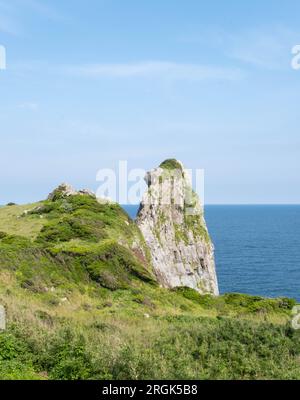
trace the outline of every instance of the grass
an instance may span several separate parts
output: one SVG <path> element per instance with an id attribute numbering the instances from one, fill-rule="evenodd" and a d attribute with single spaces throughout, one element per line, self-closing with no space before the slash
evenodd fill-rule
<path id="1" fill-rule="evenodd" d="M 0 333 L 0 379 L 300 379 L 300 333 L 290 328 L 291 310 L 295 302 L 290 299 L 268 299 L 240 294 L 228 294 L 217 297 L 201 295 L 189 288 L 165 289 L 159 287 L 155 280 L 145 245 L 138 229 L 125 212 L 116 204 L 99 204 L 94 198 L 87 196 L 72 196 L 66 199 L 59 198 L 53 202 L 47 201 L 27 206 L 11 206 L 0 209 L 0 304 L 4 304 L 7 314 L 7 331 Z"/>
<path id="2" fill-rule="evenodd" d="M 289 325 L 291 302 L 284 300 L 263 299 L 242 295 L 228 295 L 217 298 L 202 296 L 189 289 L 168 290 L 159 288 L 142 281 L 137 281 L 135 287 L 124 289 L 110 290 L 81 282 L 68 288 L 61 286 L 43 293 L 29 291 L 21 288 L 14 272 L 8 271 L 0 273 L 0 302 L 6 306 L 8 318 L 8 331 L 2 334 L 1 355 L 3 346 L 10 353 L 0 363 L 0 377 L 16 379 L 208 379 L 300 379 L 299 355 L 300 349 L 299 332 L 291 329 Z M 259 308 L 253 308 L 252 304 L 262 302 Z M 6 367 L 10 363 L 9 377 Z"/>
<path id="3" fill-rule="evenodd" d="M 1 207 L 0 210 L 0 231 L 3 231 L 13 235 L 19 235 L 31 238 L 35 238 L 38 234 L 43 226 L 45 225 L 46 221 L 38 216 L 30 215 L 24 213 L 33 209 L 38 206 L 39 206 L 40 203 L 26 205 L 18 206 L 20 205 Z"/>
<path id="4" fill-rule="evenodd" d="M 0 291 L 1 302 L 5 299 L 9 317 L 8 331 L 0 336 L 3 340 L 0 344 L 1 353 L 5 355 L 5 362 L 1 360 L 0 377 L 8 378 L 5 366 L 10 363 L 9 377 L 17 379 L 190 379 L 298 379 L 300 375 L 299 354 L 299 332 L 289 329 L 287 310 L 275 311 L 282 316 L 281 322 L 274 323 L 272 314 L 268 314 L 266 319 L 259 318 L 251 319 L 257 313 L 248 309 L 243 318 L 237 314 L 231 317 L 222 316 L 215 306 L 200 305 L 178 293 L 152 287 L 148 288 L 146 284 L 138 290 L 123 290 L 111 291 L 103 288 L 100 293 L 81 293 L 74 288 L 67 301 L 54 306 L 45 303 L 39 294 L 21 292 L 13 276 L 5 277 L 10 282 L 11 294 L 7 295 L 2 285 Z"/>

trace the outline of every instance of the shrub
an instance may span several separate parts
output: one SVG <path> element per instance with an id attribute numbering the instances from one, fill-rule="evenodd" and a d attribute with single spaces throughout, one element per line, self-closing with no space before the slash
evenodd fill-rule
<path id="1" fill-rule="evenodd" d="M 124 289 L 128 287 L 130 280 L 134 277 L 138 278 L 144 281 L 154 283 L 154 279 L 151 274 L 129 250 L 115 242 L 109 242 L 100 247 L 98 251 L 94 253 L 86 255 L 83 261 L 92 280 L 94 280 L 103 286 L 112 290 L 120 289 Z"/>
<path id="2" fill-rule="evenodd" d="M 58 337 L 55 338 L 48 351 L 50 352 L 46 356 L 46 364 L 48 362 L 49 374 L 52 379 L 69 380 L 78 380 L 87 379 L 90 377 L 92 370 L 91 359 L 91 355 L 87 352 L 85 339 L 82 335 L 76 336 L 73 334 L 71 330 L 65 330 L 60 333 Z"/>
<path id="3" fill-rule="evenodd" d="M 81 239 L 95 242 L 100 240 L 106 238 L 106 234 L 103 231 L 103 223 L 100 221 L 91 221 L 84 218 L 69 217 L 65 217 L 64 219 L 58 222 L 52 222 L 43 227 L 36 241 L 42 243 L 52 242 L 56 243 L 69 241 L 72 239 Z"/>
<path id="4" fill-rule="evenodd" d="M 290 311 L 296 303 L 296 300 L 284 298 L 273 299 L 269 299 L 258 296 L 253 296 L 245 294 L 233 293 L 226 294 L 216 297 L 208 294 L 204 295 L 199 294 L 198 292 L 190 288 L 184 287 L 174 288 L 177 293 L 190 300 L 200 305 L 205 308 L 215 308 L 219 311 L 221 311 L 226 314 L 226 312 L 231 312 L 240 313 L 238 312 L 247 313 L 272 312 L 286 313 Z"/>
<path id="5" fill-rule="evenodd" d="M 21 361 L 17 360 L 11 360 L 9 361 L 0 361 L 0 380 L 39 380 L 43 379 L 42 375 L 41 375 L 34 371 L 34 369 L 32 365 L 25 364 Z"/>
<path id="6" fill-rule="evenodd" d="M 22 248 L 30 246 L 31 243 L 30 240 L 22 236 L 13 235 L 9 235 L 3 232 L 0 232 L 0 244 L 5 245 L 10 245 L 14 248 Z"/>
<path id="7" fill-rule="evenodd" d="M 6 333 L 5 332 L 0 334 L 0 359 L 1 361 L 6 360 L 11 360 L 23 354 L 24 350 L 24 343 L 21 342 L 16 339 L 12 334 Z"/>

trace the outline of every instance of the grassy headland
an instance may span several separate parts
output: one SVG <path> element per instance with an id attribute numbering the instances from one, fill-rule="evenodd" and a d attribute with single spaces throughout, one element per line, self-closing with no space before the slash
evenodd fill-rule
<path id="1" fill-rule="evenodd" d="M 136 225 L 118 204 L 100 204 L 91 196 L 76 195 L 65 198 L 58 195 L 54 200 L 25 206 L 8 206 L 0 209 L 0 304 L 5 306 L 7 313 L 7 329 L 0 334 L 0 379 L 9 379 L 300 379 L 300 333 L 290 328 L 291 310 L 295 302 L 289 299 L 269 299 L 239 294 L 229 294 L 218 297 L 202 296 L 190 289 L 182 288 L 171 290 L 160 288 L 153 273 L 147 249 Z"/>

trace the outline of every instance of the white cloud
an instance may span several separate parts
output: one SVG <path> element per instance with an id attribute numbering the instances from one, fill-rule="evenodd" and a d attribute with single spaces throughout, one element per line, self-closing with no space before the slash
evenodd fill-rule
<path id="1" fill-rule="evenodd" d="M 214 66 L 209 66 L 197 64 L 178 63 L 162 61 L 149 61 L 147 62 L 128 63 L 106 64 L 98 64 L 67 66 L 63 68 L 64 72 L 71 75 L 92 78 L 129 78 L 133 77 L 140 78 L 163 78 L 173 80 L 189 80 L 193 81 L 216 80 L 229 80 L 231 81 L 243 79 L 243 72 L 237 68 L 230 68 Z"/>
<path id="2" fill-rule="evenodd" d="M 276 27 L 263 30 L 253 30 L 231 39 L 231 47 L 228 51 L 228 55 L 242 62 L 266 69 L 281 69 L 285 67 L 290 67 L 290 58 L 291 49 L 300 36 L 286 29 Z"/>

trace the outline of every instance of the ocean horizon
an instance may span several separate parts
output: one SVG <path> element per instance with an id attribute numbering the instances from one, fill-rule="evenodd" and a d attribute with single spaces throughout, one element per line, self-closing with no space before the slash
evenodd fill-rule
<path id="1" fill-rule="evenodd" d="M 269 297 L 290 297 L 300 301 L 300 204 L 228 204 L 224 205 L 218 204 L 205 205 L 205 217 L 209 232 L 215 247 L 216 266 L 220 293 L 234 292 Z M 138 205 L 127 205 L 123 207 L 131 217 L 135 219 L 138 209 Z"/>

